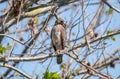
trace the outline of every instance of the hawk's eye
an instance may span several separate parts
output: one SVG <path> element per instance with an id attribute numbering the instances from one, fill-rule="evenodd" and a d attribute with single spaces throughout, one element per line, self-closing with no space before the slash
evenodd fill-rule
<path id="1" fill-rule="evenodd" d="M 65 22 L 61 21 L 60 20 L 61 24 L 62 24 Z"/>

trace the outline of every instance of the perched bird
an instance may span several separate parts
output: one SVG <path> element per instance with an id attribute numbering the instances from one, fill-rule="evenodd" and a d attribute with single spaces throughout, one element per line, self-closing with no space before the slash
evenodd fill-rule
<path id="1" fill-rule="evenodd" d="M 61 64 L 62 62 L 62 56 L 64 55 L 60 54 L 60 50 L 64 50 L 65 46 L 66 38 L 66 31 L 65 27 L 64 20 L 60 18 L 58 18 L 55 23 L 55 24 L 52 29 L 51 33 L 51 37 L 52 45 L 57 55 L 57 64 Z"/>

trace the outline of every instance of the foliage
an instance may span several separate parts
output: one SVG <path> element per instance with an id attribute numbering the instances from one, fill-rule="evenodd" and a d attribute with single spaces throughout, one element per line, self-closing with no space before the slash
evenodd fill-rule
<path id="1" fill-rule="evenodd" d="M 107 38 L 112 40 L 115 41 L 116 41 L 116 39 L 114 35 L 110 36 Z M 109 30 L 108 29 L 107 34 L 110 34 L 114 32 L 111 30 Z"/>
<path id="2" fill-rule="evenodd" d="M 60 75 L 58 74 L 56 73 L 58 72 L 54 72 L 46 71 L 46 72 L 43 79 L 61 79 Z"/>
<path id="3" fill-rule="evenodd" d="M 20 75 L 21 74 L 16 73 L 15 72 L 14 77 L 18 78 Z"/>
<path id="4" fill-rule="evenodd" d="M 111 8 L 108 9 L 110 10 L 105 10 L 105 14 L 108 15 L 114 14 L 113 13 L 113 9 Z"/>
<path id="5" fill-rule="evenodd" d="M 60 66 L 61 69 L 65 68 L 66 64 L 64 63 L 63 62 Z"/>
<path id="6" fill-rule="evenodd" d="M 3 47 L 5 46 L 0 45 L 0 54 L 2 54 L 6 51 L 11 49 L 11 46 Z"/>

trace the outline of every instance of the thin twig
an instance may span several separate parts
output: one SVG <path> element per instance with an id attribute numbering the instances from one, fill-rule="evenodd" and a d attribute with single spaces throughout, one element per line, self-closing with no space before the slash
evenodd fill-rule
<path id="1" fill-rule="evenodd" d="M 13 70 L 14 70 L 19 73 L 25 77 L 29 79 L 32 79 L 30 76 L 20 70 L 19 70 L 16 68 L 10 65 L 6 64 L 0 64 L 0 66 L 9 68 Z"/>

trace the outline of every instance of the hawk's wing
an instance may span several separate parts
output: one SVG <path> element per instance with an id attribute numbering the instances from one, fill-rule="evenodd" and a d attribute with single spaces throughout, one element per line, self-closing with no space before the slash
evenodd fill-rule
<path id="1" fill-rule="evenodd" d="M 54 37 L 53 34 L 55 31 L 55 27 L 53 27 L 51 31 L 51 39 L 51 43 L 55 51 L 57 50 L 53 42 L 54 40 L 52 38 Z"/>
<path id="2" fill-rule="evenodd" d="M 60 29 L 61 35 L 61 39 L 62 49 L 64 49 L 66 41 L 66 29 L 61 25 Z"/>

